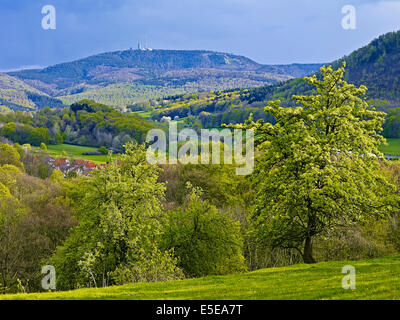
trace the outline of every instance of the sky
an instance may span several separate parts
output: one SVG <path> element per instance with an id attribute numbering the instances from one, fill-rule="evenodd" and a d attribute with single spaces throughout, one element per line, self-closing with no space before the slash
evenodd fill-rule
<path id="1" fill-rule="evenodd" d="M 392 1 L 366 0 L 0 0 L 0 20 L 2 24 L 0 31 L 1 46 L 0 55 L 0 72 L 25 68 L 42 67 L 73 60 L 104 52 L 136 48 L 139 41 L 143 43 L 147 40 L 149 46 L 156 49 L 190 50 L 195 49 L 218 51 L 243 55 L 264 64 L 317 63 L 331 62 L 367 44 L 378 36 L 387 32 L 400 30 L 400 0 Z M 56 12 L 56 29 L 42 29 L 42 19 L 47 15 L 42 13 L 42 7 L 51 4 Z M 342 9 L 346 4 L 355 7 L 356 29 L 344 29 L 341 22 L 346 15 L 342 13 Z"/>

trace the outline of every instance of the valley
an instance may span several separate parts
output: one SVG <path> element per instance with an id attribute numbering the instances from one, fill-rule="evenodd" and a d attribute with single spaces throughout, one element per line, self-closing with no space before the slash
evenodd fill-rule
<path id="1" fill-rule="evenodd" d="M 0 293 L 0 300 L 97 300 L 275 300 L 399 299 L 400 243 L 400 82 L 400 31 L 384 34 L 350 54 L 324 64 L 261 64 L 242 55 L 205 50 L 166 50 L 141 48 L 106 52 L 43 68 L 0 73 Z M 215 129 L 217 139 L 199 135 L 205 129 Z"/>

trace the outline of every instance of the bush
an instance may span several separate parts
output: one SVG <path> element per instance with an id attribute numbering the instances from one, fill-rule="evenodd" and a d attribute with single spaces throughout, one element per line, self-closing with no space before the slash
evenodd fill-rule
<path id="1" fill-rule="evenodd" d="M 170 213 L 170 222 L 164 235 L 162 248 L 166 250 L 174 249 L 175 255 L 178 259 L 178 266 L 182 268 L 187 276 L 194 277 L 199 277 L 209 275 L 218 275 L 242 272 L 246 270 L 242 253 L 243 241 L 240 231 L 240 225 L 218 211 L 216 207 L 201 199 L 201 193 L 200 189 L 194 189 L 190 195 L 188 200 L 184 208 Z"/>
<path id="2" fill-rule="evenodd" d="M 105 155 L 103 154 L 107 155 L 108 153 L 108 151 L 106 147 L 103 146 L 99 148 L 98 150 L 101 154 Z"/>
<path id="3" fill-rule="evenodd" d="M 20 161 L 21 156 L 20 155 L 15 147 L 7 144 L 0 144 L 0 166 L 6 164 L 8 164 L 13 165 L 22 169 L 23 165 Z"/>
<path id="4" fill-rule="evenodd" d="M 163 252 L 156 250 L 149 254 L 141 250 L 141 251 L 136 262 L 131 262 L 124 266 L 120 266 L 113 272 L 112 277 L 115 284 L 120 285 L 136 282 L 162 282 L 183 279 L 184 277 L 183 271 L 177 267 L 177 259 L 174 257 L 172 252 Z"/>
<path id="5" fill-rule="evenodd" d="M 396 253 L 395 246 L 390 241 L 390 229 L 388 220 L 377 221 L 376 219 L 370 218 L 364 222 L 354 226 L 346 226 L 328 234 L 324 237 L 319 237 L 315 239 L 314 246 L 317 258 L 321 261 L 348 260 L 353 260 L 368 259 L 391 255 Z"/>
<path id="6" fill-rule="evenodd" d="M 391 218 L 389 226 L 389 232 L 388 234 L 390 243 L 396 248 L 397 252 L 400 252 L 400 214 L 396 214 Z"/>

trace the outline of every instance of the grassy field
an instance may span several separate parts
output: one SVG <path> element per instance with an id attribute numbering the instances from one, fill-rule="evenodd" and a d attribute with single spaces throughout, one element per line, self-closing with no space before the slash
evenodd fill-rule
<path id="1" fill-rule="evenodd" d="M 395 155 L 400 156 L 400 139 L 392 139 L 388 138 L 387 141 L 387 145 L 381 145 L 380 147 L 380 151 L 385 154 L 390 155 Z"/>
<path id="2" fill-rule="evenodd" d="M 74 291 L 32 294 L 4 295 L 0 299 L 26 299 L 33 300 L 42 299 L 46 300 L 53 299 L 93 299 L 170 300 L 180 299 L 189 300 L 247 300 L 258 299 L 262 300 L 279 299 L 400 299 L 400 256 L 354 262 L 334 262 L 320 263 L 313 265 L 298 265 L 287 267 L 265 269 L 249 273 L 225 276 L 216 276 L 163 283 L 139 283 L 105 288 L 81 289 Z M 342 288 L 342 280 L 344 276 L 341 269 L 346 265 L 353 265 L 356 269 L 356 290 L 346 290 Z"/>
<path id="3" fill-rule="evenodd" d="M 88 152 L 93 152 L 98 150 L 98 148 L 65 144 L 59 144 L 57 145 L 48 145 L 48 151 L 49 155 L 58 158 L 63 156 L 63 151 L 65 151 L 68 157 L 78 158 L 93 162 L 98 164 L 102 163 L 106 163 L 108 159 L 108 155 L 84 155 L 81 153 Z M 400 155 L 400 139 L 387 139 L 388 144 L 380 146 L 380 151 L 385 154 L 392 155 Z M 142 116 L 146 117 L 148 115 L 143 112 Z"/>
<path id="4" fill-rule="evenodd" d="M 63 154 L 64 150 L 69 158 L 70 157 L 87 160 L 98 164 L 102 163 L 106 163 L 108 160 L 108 155 L 84 155 L 81 153 L 90 152 L 94 152 L 98 150 L 98 148 L 82 146 L 73 145 L 65 144 L 60 144 L 56 145 L 47 145 L 49 155 L 57 158 L 65 156 Z"/>
<path id="5" fill-rule="evenodd" d="M 142 117 L 143 118 L 149 120 L 151 120 L 151 112 L 149 111 L 134 111 L 136 112 L 132 112 L 135 114 Z"/>

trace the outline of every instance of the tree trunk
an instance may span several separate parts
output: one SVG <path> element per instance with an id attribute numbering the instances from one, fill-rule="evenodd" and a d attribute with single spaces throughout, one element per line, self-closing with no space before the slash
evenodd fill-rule
<path id="1" fill-rule="evenodd" d="M 313 252 L 312 246 L 312 242 L 311 237 L 307 237 L 305 241 L 304 249 L 303 258 L 304 263 L 309 264 L 311 264 L 316 263 L 316 262 L 312 255 L 312 250 Z"/>

